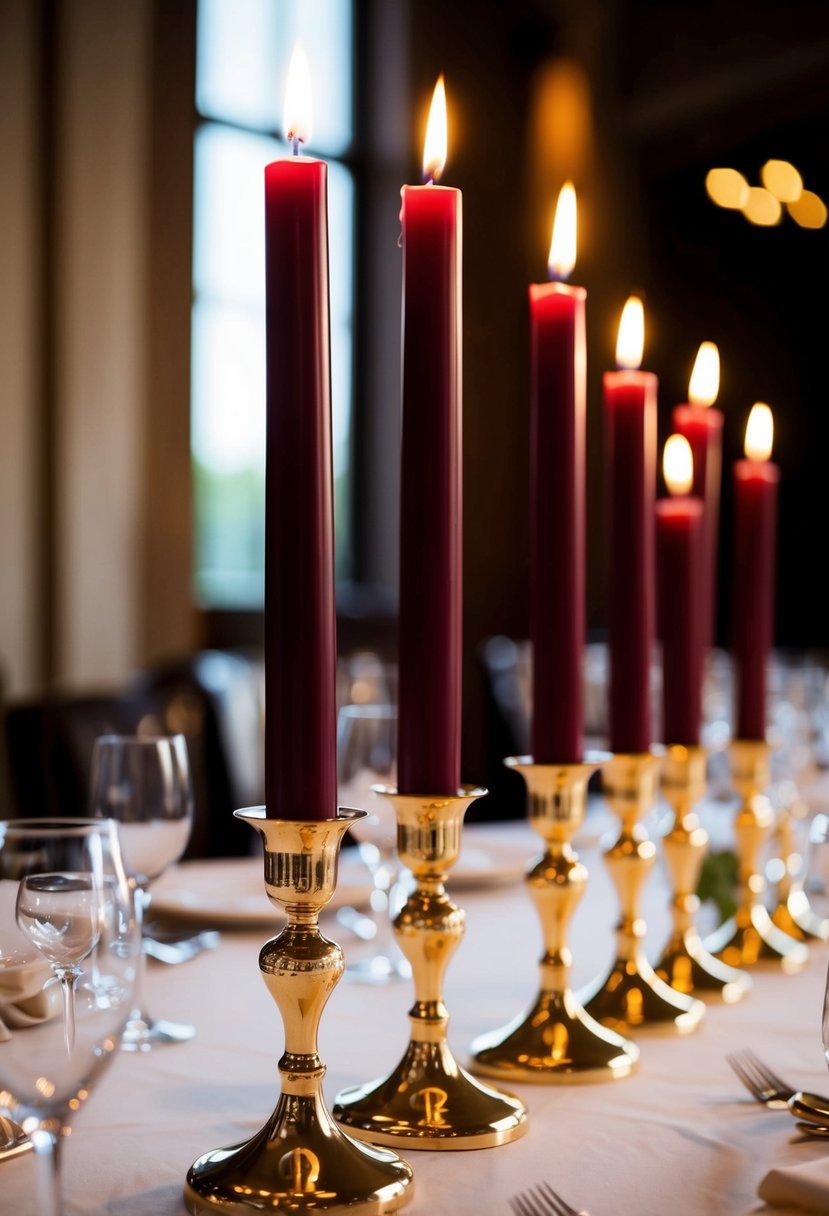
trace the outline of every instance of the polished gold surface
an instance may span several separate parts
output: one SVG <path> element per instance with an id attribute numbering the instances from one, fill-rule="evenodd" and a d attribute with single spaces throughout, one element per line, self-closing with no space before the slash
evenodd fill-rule
<path id="1" fill-rule="evenodd" d="M 700 1000 L 674 989 L 657 976 L 647 958 L 644 949 L 646 925 L 639 909 L 642 888 L 656 860 L 656 847 L 641 821 L 651 810 L 656 802 L 663 759 L 660 750 L 654 749 L 646 753 L 615 754 L 602 768 L 603 789 L 610 806 L 620 819 L 621 829 L 618 839 L 605 855 L 605 861 L 619 897 L 620 917 L 617 927 L 617 954 L 609 974 L 579 994 L 586 1010 L 595 1020 L 624 1036 L 650 1031 L 654 1032 L 689 1033 L 697 1028 L 705 1013 L 705 1006 Z"/>
<path id="2" fill-rule="evenodd" d="M 410 1013 L 410 1042 L 401 1061 L 388 1077 L 340 1092 L 334 1104 L 333 1116 L 353 1134 L 377 1143 L 415 1149 L 471 1149 L 491 1147 L 517 1139 L 526 1129 L 527 1111 L 522 1101 L 478 1082 L 457 1064 L 447 1041 L 448 1013 L 442 997 L 444 972 L 464 933 L 464 914 L 447 895 L 443 882 L 459 856 L 464 813 L 472 800 L 486 792 L 466 786 L 456 797 L 422 797 L 401 795 L 389 787 L 377 787 L 377 792 L 389 797 L 396 811 L 398 852 L 401 863 L 411 871 L 416 885 L 393 924 L 400 948 L 411 964 L 416 998 Z"/>
<path id="3" fill-rule="evenodd" d="M 739 884 L 738 906 L 735 915 L 705 940 L 706 949 L 729 965 L 743 968 L 765 963 L 778 963 L 785 972 L 796 972 L 808 959 L 807 947 L 790 936 L 773 923 L 763 900 L 766 884 L 760 866 L 761 852 L 774 826 L 774 811 L 765 791 L 769 784 L 769 747 L 765 741 L 735 740 L 730 746 L 733 784 L 740 797 L 740 804 L 735 816 L 734 828 Z"/>
<path id="4" fill-rule="evenodd" d="M 342 950 L 319 933 L 318 916 L 335 891 L 339 849 L 344 831 L 365 812 L 341 810 L 335 819 L 296 822 L 265 818 L 264 807 L 235 812 L 262 835 L 264 846 L 265 885 L 270 900 L 285 911 L 289 921 L 280 934 L 262 947 L 259 958 L 261 974 L 284 1020 L 284 1053 L 278 1063 L 281 1091 L 275 1111 L 262 1130 L 247 1141 L 205 1153 L 189 1169 L 183 1194 L 190 1213 L 323 1212 L 330 1215 L 358 1213 L 371 1216 L 398 1211 L 412 1197 L 412 1170 L 395 1153 L 358 1142 L 345 1134 L 332 1119 L 321 1094 L 325 1067 L 318 1054 L 318 1029 L 323 1009 L 344 968 Z"/>
<path id="5" fill-rule="evenodd" d="M 700 823 L 695 809 L 704 796 L 707 782 L 707 754 L 705 748 L 674 745 L 667 748 L 662 771 L 662 790 L 673 811 L 673 825 L 662 841 L 665 862 L 672 880 L 673 894 L 671 905 L 673 924 L 671 935 L 655 967 L 657 976 L 684 994 L 706 998 L 721 997 L 725 1003 L 736 1003 L 751 987 L 750 975 L 716 958 L 706 950 L 696 925 L 696 915 L 699 905 L 696 891 L 704 858 L 709 845 L 708 834 Z"/>
<path id="6" fill-rule="evenodd" d="M 806 942 L 812 940 L 829 941 L 829 919 L 821 917 L 813 910 L 803 885 L 804 873 L 804 859 L 798 850 L 794 825 L 808 816 L 808 807 L 799 800 L 779 808 L 775 830 L 777 861 L 781 869 L 781 875 L 776 884 L 775 895 L 777 902 L 771 914 L 772 923 L 795 940 Z"/>
<path id="7" fill-rule="evenodd" d="M 587 1015 L 570 987 L 572 956 L 567 941 L 570 920 L 584 893 L 588 873 L 571 846 L 571 839 L 583 820 L 589 779 L 610 756 L 607 752 L 587 756 L 583 764 L 551 765 L 535 764 L 531 757 L 509 757 L 504 763 L 522 775 L 527 786 L 528 821 L 544 840 L 545 852 L 528 867 L 526 882 L 541 922 L 545 950 L 540 963 L 540 988 L 534 1004 L 506 1027 L 480 1037 L 470 1047 L 476 1073 L 511 1080 L 540 1083 L 604 1081 L 626 1077 L 635 1069 L 640 1049 Z"/>

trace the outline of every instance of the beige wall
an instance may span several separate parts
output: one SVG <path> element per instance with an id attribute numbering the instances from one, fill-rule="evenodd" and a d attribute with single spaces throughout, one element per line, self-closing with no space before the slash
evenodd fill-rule
<path id="1" fill-rule="evenodd" d="M 189 254 L 176 262 L 177 292 L 167 290 L 164 248 L 189 247 L 192 93 L 187 58 L 192 56 L 192 7 L 185 2 L 165 9 L 163 0 L 65 0 L 54 7 L 54 72 L 42 81 L 43 6 L 24 0 L 0 0 L 0 230 L 3 234 L 0 293 L 0 662 L 9 696 L 26 695 L 46 686 L 87 689 L 119 684 L 145 662 L 188 647 L 194 638 L 189 589 Z M 180 180 L 158 183 L 158 140 L 151 140 L 151 123 L 158 120 L 159 76 L 165 104 L 174 99 L 178 113 L 160 116 L 167 148 L 175 121 Z M 175 218 L 184 231 L 158 234 L 157 193 L 165 186 L 182 194 Z M 52 224 L 46 293 L 42 289 L 40 254 L 48 209 L 40 205 L 41 180 L 51 184 Z M 43 157 L 43 121 L 52 115 L 54 154 Z M 151 304 L 151 289 L 165 304 L 162 337 Z M 170 85 L 178 64 L 176 38 L 184 49 L 178 93 Z M 159 50 L 159 30 L 171 43 Z"/>
<path id="2" fill-rule="evenodd" d="M 138 663 L 139 567 L 143 451 L 141 417 L 146 339 L 147 191 L 150 37 L 150 4 L 113 4 L 107 0 L 75 0 L 62 8 L 61 38 L 62 70 L 59 74 L 57 184 L 61 199 L 57 230 L 57 381 L 60 387 L 57 426 L 57 596 L 60 607 L 57 635 L 57 679 L 63 686 L 118 681 Z"/>
<path id="3" fill-rule="evenodd" d="M 0 194 L 0 452 L 0 678 L 12 694 L 30 689 L 38 680 L 37 598 L 38 542 L 36 520 L 36 439 L 39 409 L 39 389 L 34 342 L 38 284 L 35 141 L 37 125 L 35 6 L 26 0 L 0 0 Z"/>

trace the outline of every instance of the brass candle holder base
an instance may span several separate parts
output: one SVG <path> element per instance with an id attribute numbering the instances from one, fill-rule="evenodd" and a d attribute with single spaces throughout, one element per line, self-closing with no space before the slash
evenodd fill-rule
<path id="1" fill-rule="evenodd" d="M 646 925 L 639 911 L 640 892 L 656 859 L 656 848 L 641 821 L 656 802 L 662 755 L 655 749 L 649 752 L 614 755 L 602 768 L 603 787 L 610 806 L 621 817 L 620 837 L 605 855 L 606 864 L 618 893 L 621 914 L 617 927 L 617 955 L 609 974 L 579 994 L 586 1010 L 595 1020 L 625 1036 L 644 1031 L 688 1033 L 696 1029 L 704 1016 L 705 1006 L 701 1001 L 678 991 L 657 976 L 644 951 Z"/>
<path id="2" fill-rule="evenodd" d="M 412 965 L 416 1001 L 410 1011 L 411 1041 L 401 1061 L 387 1078 L 341 1091 L 332 1110 L 338 1122 L 356 1136 L 381 1144 L 417 1149 L 479 1149 L 504 1144 L 520 1137 L 527 1128 L 527 1110 L 519 1099 L 479 1083 L 458 1065 L 447 1042 L 448 1013 L 442 997 L 443 977 L 448 961 L 459 945 L 464 931 L 464 914 L 447 895 L 443 882 L 459 855 L 463 817 L 470 801 L 486 792 L 466 786 L 456 797 L 421 797 L 398 794 L 393 788 L 376 787 L 377 792 L 391 798 L 398 819 L 398 857 L 412 872 L 416 886 L 393 923 L 399 946 Z"/>
<path id="3" fill-rule="evenodd" d="M 759 867 L 760 852 L 774 825 L 773 807 L 764 792 L 769 782 L 768 744 L 764 741 L 736 740 L 730 745 L 733 781 L 741 800 L 734 822 L 735 840 L 739 871 L 739 900 L 736 914 L 705 940 L 705 948 L 729 965 L 737 967 L 749 967 L 764 963 L 778 963 L 787 974 L 800 970 L 808 958 L 808 949 L 775 925 L 762 899 L 766 884 Z"/>
<path id="4" fill-rule="evenodd" d="M 798 853 L 793 824 L 807 815 L 807 808 L 796 801 L 779 809 L 776 830 L 776 835 L 779 842 L 779 864 L 782 869 L 782 876 L 776 884 L 777 903 L 771 914 L 771 921 L 787 935 L 801 942 L 813 940 L 829 941 L 829 919 L 821 917 L 813 910 L 803 884 L 803 857 Z"/>
<path id="5" fill-rule="evenodd" d="M 286 1049 L 278 1064 L 282 1090 L 274 1113 L 259 1133 L 245 1142 L 205 1153 L 189 1168 L 183 1193 L 189 1213 L 321 1213 L 359 1213 L 371 1216 L 398 1211 L 413 1196 L 412 1169 L 393 1152 L 363 1144 L 345 1135 L 330 1117 L 321 1092 L 325 1067 L 318 1054 L 317 1035 L 322 1011 L 344 969 L 342 949 L 319 934 L 318 916 L 335 891 L 338 853 L 344 831 L 365 812 L 341 810 L 336 818 L 317 821 L 286 821 L 266 818 L 263 807 L 234 812 L 261 833 L 264 843 L 265 887 L 270 900 L 287 912 L 288 923 L 279 935 L 264 945 L 258 957 L 263 978 L 283 1017 Z"/>
<path id="6" fill-rule="evenodd" d="M 700 823 L 694 809 L 704 796 L 707 783 L 707 754 L 704 748 L 675 745 L 667 748 L 662 773 L 662 792 L 673 809 L 674 818 L 672 830 L 663 837 L 663 854 L 673 882 L 672 914 L 674 927 L 655 969 L 657 976 L 679 991 L 689 995 L 720 998 L 728 1004 L 738 1002 L 751 986 L 750 975 L 716 958 L 706 950 L 696 925 L 696 915 L 699 905 L 696 889 L 709 841 L 707 833 Z"/>
<path id="7" fill-rule="evenodd" d="M 569 843 L 584 817 L 589 778 L 603 763 L 611 759 L 609 753 L 593 753 L 582 764 L 536 765 L 530 757 L 509 757 L 504 763 L 522 774 L 528 790 L 528 820 L 545 842 L 545 853 L 527 868 L 526 882 L 541 922 L 545 949 L 540 964 L 540 989 L 534 1004 L 505 1028 L 482 1036 L 471 1045 L 475 1072 L 503 1079 L 541 1083 L 605 1081 L 629 1076 L 637 1066 L 639 1048 L 597 1022 L 585 1012 L 569 985 L 573 957 L 565 940 L 571 917 L 584 893 L 588 873 Z"/>

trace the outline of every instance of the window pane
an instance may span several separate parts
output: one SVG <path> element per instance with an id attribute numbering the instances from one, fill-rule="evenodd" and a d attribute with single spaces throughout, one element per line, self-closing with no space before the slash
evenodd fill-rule
<path id="1" fill-rule="evenodd" d="M 193 314 L 192 353 L 193 416 L 192 427 L 196 520 L 196 590 L 202 603 L 212 606 L 258 607 L 262 603 L 264 583 L 264 492 L 265 404 L 264 317 L 220 305 L 196 303 Z"/>
<path id="2" fill-rule="evenodd" d="M 281 125 L 282 96 L 290 54 L 297 37 L 303 40 L 311 66 L 315 126 L 307 152 L 329 159 L 329 223 L 334 491 L 337 576 L 350 574 L 350 494 L 349 471 L 353 357 L 354 227 L 354 184 L 350 171 L 331 157 L 348 149 L 352 136 L 352 0 L 198 0 L 197 107 L 209 120 L 200 125 L 195 140 L 192 360 L 192 445 L 194 465 L 196 533 L 196 591 L 206 606 L 261 607 L 264 582 L 265 297 L 264 167 L 289 151 L 275 136 Z"/>
<path id="3" fill-rule="evenodd" d="M 281 132 L 283 97 L 289 59 L 296 40 L 301 38 L 308 57 L 312 80 L 313 122 L 309 153 L 343 154 L 351 144 L 353 129 L 351 75 L 352 51 L 352 0 L 200 0 L 198 14 L 197 80 L 197 108 L 201 114 L 267 132 Z"/>
<path id="4" fill-rule="evenodd" d="M 264 222 L 264 166 L 277 157 L 286 155 L 287 149 L 277 141 L 215 124 L 206 124 L 196 134 L 195 159 L 194 285 L 198 295 L 229 298 L 240 303 L 244 301 L 264 311 L 265 253 Z"/>

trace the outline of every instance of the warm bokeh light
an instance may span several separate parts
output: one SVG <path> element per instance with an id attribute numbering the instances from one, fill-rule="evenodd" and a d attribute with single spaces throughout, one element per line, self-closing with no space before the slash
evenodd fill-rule
<path id="1" fill-rule="evenodd" d="M 752 223 L 758 226 L 774 226 L 779 223 L 782 216 L 782 206 L 776 197 L 763 187 L 750 187 L 748 198 L 742 209 L 744 216 Z"/>
<path id="2" fill-rule="evenodd" d="M 294 145 L 294 151 L 298 151 L 298 144 L 308 144 L 311 135 L 312 117 L 312 108 L 310 74 L 307 57 L 302 42 L 297 42 L 294 47 L 289 66 L 285 94 L 283 126 L 286 139 Z"/>
<path id="3" fill-rule="evenodd" d="M 801 227 L 811 229 L 819 229 L 825 227 L 827 220 L 827 207 L 823 201 L 818 195 L 811 191 L 804 190 L 796 201 L 788 203 L 787 207 L 790 215 Z"/>
<path id="4" fill-rule="evenodd" d="M 781 202 L 789 203 L 798 200 L 803 190 L 803 181 L 801 175 L 793 165 L 786 161 L 770 159 L 761 169 L 760 175 L 763 186 Z"/>
<path id="5" fill-rule="evenodd" d="M 616 363 L 618 368 L 634 370 L 640 367 L 642 361 L 644 346 L 644 313 L 642 300 L 632 295 L 625 303 L 619 325 L 616 348 Z"/>
<path id="6" fill-rule="evenodd" d="M 700 345 L 689 382 L 688 399 L 691 404 L 702 406 L 711 406 L 718 396 L 720 373 L 720 361 L 718 347 L 712 341 L 704 341 Z"/>
<path id="7" fill-rule="evenodd" d="M 732 168 L 715 168 L 708 171 L 705 182 L 707 192 L 712 201 L 721 207 L 731 209 L 742 209 L 748 200 L 749 194 L 749 184 L 742 174 Z"/>
<path id="8" fill-rule="evenodd" d="M 745 442 L 745 454 L 748 459 L 758 461 L 768 461 L 771 455 L 773 443 L 773 416 L 770 408 L 766 403 L 759 402 L 754 404 L 750 412 L 746 427 Z"/>
<path id="9" fill-rule="evenodd" d="M 447 155 L 447 111 L 444 78 L 442 73 L 436 83 L 431 103 L 424 145 L 423 166 L 423 176 L 425 181 L 438 182 L 445 166 Z"/>
<path id="10" fill-rule="evenodd" d="M 672 434 L 666 442 L 663 454 L 663 473 L 666 484 L 671 495 L 685 495 L 690 492 L 693 482 L 693 453 L 689 442 L 685 436 L 678 434 Z"/>
<path id="11" fill-rule="evenodd" d="M 551 242 L 548 260 L 548 272 L 551 279 L 567 279 L 575 266 L 577 242 L 577 206 L 575 190 L 571 182 L 566 182 L 562 187 L 558 198 L 553 225 Z"/>

